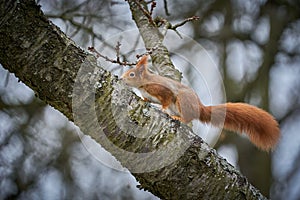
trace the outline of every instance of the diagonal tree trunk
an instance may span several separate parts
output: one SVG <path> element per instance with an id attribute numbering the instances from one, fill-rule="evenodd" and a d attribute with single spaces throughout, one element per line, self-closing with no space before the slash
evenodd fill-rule
<path id="1" fill-rule="evenodd" d="M 118 82 L 117 78 L 97 65 L 95 58 L 78 47 L 55 26 L 47 20 L 40 9 L 33 0 L 8 1 L 0 0 L 0 63 L 23 82 L 34 90 L 39 98 L 61 112 L 77 125 L 83 132 L 93 138 L 121 162 L 123 166 L 128 168 L 140 183 L 142 188 L 146 189 L 162 199 L 265 199 L 243 176 L 223 159 L 197 136 L 192 133 L 189 127 L 179 124 L 143 102 Z M 135 6 L 131 1 L 131 9 Z"/>

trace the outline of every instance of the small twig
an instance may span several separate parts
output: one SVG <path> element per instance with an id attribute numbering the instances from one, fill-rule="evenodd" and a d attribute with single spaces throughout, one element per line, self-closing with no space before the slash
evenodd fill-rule
<path id="1" fill-rule="evenodd" d="M 151 3 L 150 14 L 149 12 L 150 16 L 151 16 L 152 16 L 154 8 L 156 7 L 156 1 L 154 1 Z M 152 18 L 153 17 L 151 17 L 151 18 Z"/>
<path id="2" fill-rule="evenodd" d="M 118 64 L 124 66 L 132 66 L 136 65 L 136 62 L 133 63 L 125 61 L 126 60 L 122 61 L 121 61 L 119 56 L 118 55 L 116 60 L 115 60 L 103 55 L 97 51 L 94 47 L 88 47 L 88 50 L 95 54 L 96 54 L 96 58 L 99 58 L 100 57 L 104 59 L 109 62 L 116 64 Z M 119 46 L 119 42 L 117 46 L 116 45 L 116 49 L 117 51 L 117 47 L 118 49 L 120 45 Z M 117 55 L 119 54 L 118 52 Z"/>
<path id="3" fill-rule="evenodd" d="M 168 10 L 167 0 L 164 0 L 164 6 L 165 12 L 167 16 L 170 16 L 170 14 Z"/>
<path id="4" fill-rule="evenodd" d="M 123 59 L 123 61 L 121 61 L 120 56 L 120 46 L 121 46 L 120 42 L 118 42 L 115 48 L 117 57 L 115 60 L 103 55 L 97 51 L 94 47 L 88 47 L 88 50 L 93 53 L 96 54 L 96 58 L 98 58 L 100 57 L 104 59 L 109 62 L 116 64 L 118 64 L 124 66 L 133 66 L 137 64 L 137 62 L 127 62 L 126 59 Z M 145 55 L 150 55 L 154 52 L 153 51 L 157 49 L 158 48 L 150 48 L 152 49 L 147 49 L 147 51 L 145 53 L 141 54 L 137 54 L 136 57 L 138 59 Z"/>
<path id="5" fill-rule="evenodd" d="M 196 20 L 199 20 L 199 17 L 198 16 L 195 16 L 188 18 L 183 21 L 179 23 L 174 25 L 175 26 L 170 26 L 172 27 L 168 29 L 171 29 L 176 30 L 177 28 L 184 25 L 185 23 Z"/>
<path id="6" fill-rule="evenodd" d="M 176 32 L 181 39 L 182 37 L 178 31 L 177 30 L 178 27 L 182 26 L 186 23 L 194 20 L 198 20 L 199 18 L 198 16 L 194 16 L 189 18 L 188 18 L 181 22 L 174 25 L 173 25 L 167 20 L 161 17 L 156 17 L 154 21 L 158 27 L 159 26 L 160 26 L 164 24 L 164 32 L 162 33 L 165 37 L 166 32 L 167 34 L 167 29 L 170 29 Z"/>

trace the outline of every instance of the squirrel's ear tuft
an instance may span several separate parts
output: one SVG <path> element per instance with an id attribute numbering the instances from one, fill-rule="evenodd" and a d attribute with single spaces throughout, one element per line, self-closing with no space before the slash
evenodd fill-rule
<path id="1" fill-rule="evenodd" d="M 137 69 L 142 68 L 146 68 L 147 66 L 147 62 L 148 56 L 146 55 L 144 55 L 137 64 L 136 67 Z"/>

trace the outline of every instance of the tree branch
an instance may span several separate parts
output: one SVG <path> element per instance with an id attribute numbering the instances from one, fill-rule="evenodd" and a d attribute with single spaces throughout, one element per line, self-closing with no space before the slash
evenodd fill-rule
<path id="1" fill-rule="evenodd" d="M 223 159 L 218 156 L 214 150 L 210 148 L 197 136 L 192 133 L 190 128 L 175 121 L 140 100 L 108 72 L 97 66 L 96 58 L 80 49 L 55 26 L 47 20 L 34 0 L 7 1 L 0 0 L 0 64 L 14 74 L 23 82 L 34 90 L 39 98 L 63 113 L 85 133 L 92 137 L 121 162 L 123 166 L 127 167 L 137 179 L 143 188 L 164 199 L 265 199 L 242 175 Z M 167 50 L 162 48 L 163 55 L 160 59 L 167 55 Z M 147 30 L 142 30 L 145 38 L 147 41 Z M 153 47 L 152 38 L 147 44 Z"/>
<path id="2" fill-rule="evenodd" d="M 177 80 L 181 81 L 181 74 L 177 69 L 176 71 L 170 59 L 168 50 L 163 44 L 163 35 L 159 31 L 152 19 L 151 15 L 146 13 L 151 13 L 147 10 L 146 2 L 142 1 L 137 2 L 136 0 L 127 0 L 131 10 L 133 19 L 137 26 L 145 44 L 146 49 L 149 50 L 154 49 L 151 55 L 152 63 L 156 70 L 159 74 Z M 151 20 L 148 20 L 150 16 Z"/>

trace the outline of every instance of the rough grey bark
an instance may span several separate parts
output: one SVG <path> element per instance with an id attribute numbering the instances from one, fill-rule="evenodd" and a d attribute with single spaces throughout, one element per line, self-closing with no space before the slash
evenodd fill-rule
<path id="1" fill-rule="evenodd" d="M 127 167 L 137 179 L 143 188 L 163 199 L 266 199 L 242 175 L 223 159 L 218 156 L 214 150 L 210 148 L 197 136 L 192 133 L 189 127 L 180 124 L 143 102 L 132 93 L 127 90 L 117 79 L 108 72 L 97 66 L 96 59 L 79 48 L 55 26 L 47 20 L 33 0 L 8 1 L 0 0 L 0 63 L 23 82 L 34 90 L 38 97 L 61 112 L 77 125 L 85 133 L 92 137 L 121 162 L 123 166 Z M 165 153 L 155 157 L 137 156 L 149 152 L 153 152 L 163 149 Z M 145 169 L 153 163 L 158 169 L 153 171 Z M 145 137 L 136 137 L 135 134 L 141 134 Z M 184 146 L 184 151 L 176 151 Z M 174 157 L 178 159 L 166 162 Z"/>

